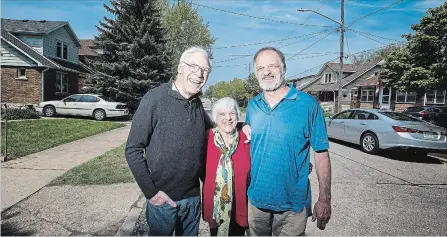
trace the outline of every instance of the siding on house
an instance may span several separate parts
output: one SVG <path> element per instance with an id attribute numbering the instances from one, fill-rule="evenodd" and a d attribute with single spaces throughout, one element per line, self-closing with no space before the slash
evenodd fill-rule
<path id="1" fill-rule="evenodd" d="M 28 45 L 34 49 L 41 54 L 43 54 L 43 37 L 41 36 L 28 35 L 20 34 L 15 34 L 15 36 Z"/>
<path id="2" fill-rule="evenodd" d="M 44 44 L 43 52 L 44 56 L 46 56 L 56 58 L 57 52 L 57 42 L 60 42 L 68 45 L 68 61 L 73 62 L 71 63 L 78 64 L 79 62 L 78 51 L 79 49 L 74 42 L 74 40 L 67 31 L 66 27 L 62 27 L 58 29 L 45 36 L 43 40 L 43 46 Z"/>
<path id="3" fill-rule="evenodd" d="M 26 80 L 20 79 L 16 79 L 17 72 L 17 68 L 13 67 L 2 67 L 1 70 L 1 102 L 24 104 L 38 104 L 41 100 L 41 74 L 42 68 L 26 68 Z"/>
<path id="4" fill-rule="evenodd" d="M 28 67 L 37 66 L 37 63 L 32 60 L 15 48 L 8 43 L 3 40 L 1 40 L 0 50 L 1 56 L 1 66 L 21 66 Z"/>

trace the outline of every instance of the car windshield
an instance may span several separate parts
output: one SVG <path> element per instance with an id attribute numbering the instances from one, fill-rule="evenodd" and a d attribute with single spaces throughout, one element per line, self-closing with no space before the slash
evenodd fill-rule
<path id="1" fill-rule="evenodd" d="M 388 117 L 395 120 L 402 121 L 419 121 L 419 122 L 421 121 L 417 119 L 407 115 L 401 113 L 393 112 L 379 112 L 379 113 Z"/>
<path id="2" fill-rule="evenodd" d="M 108 97 L 102 96 L 97 96 L 103 100 L 107 101 L 108 102 L 116 102 L 116 101 Z"/>

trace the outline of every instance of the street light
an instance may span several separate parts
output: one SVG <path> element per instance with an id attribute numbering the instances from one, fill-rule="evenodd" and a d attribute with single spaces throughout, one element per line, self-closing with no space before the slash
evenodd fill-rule
<path id="1" fill-rule="evenodd" d="M 341 0 L 341 20 L 340 22 L 333 19 L 316 11 L 309 9 L 299 9 L 296 11 L 301 12 L 311 12 L 319 15 L 336 23 L 341 26 L 340 27 L 340 63 L 339 76 L 337 81 L 338 87 L 338 99 L 335 110 L 336 112 L 340 112 L 342 110 L 341 106 L 342 94 L 342 88 L 343 68 L 343 60 L 344 54 L 343 50 L 344 44 L 344 0 Z"/>
<path id="2" fill-rule="evenodd" d="M 312 12 L 328 19 L 340 25 L 342 24 L 340 22 L 333 19 L 320 13 L 310 9 L 299 9 L 296 11 L 301 12 Z"/>

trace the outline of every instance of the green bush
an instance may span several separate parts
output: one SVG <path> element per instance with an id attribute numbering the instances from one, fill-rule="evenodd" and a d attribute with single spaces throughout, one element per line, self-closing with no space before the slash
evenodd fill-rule
<path id="1" fill-rule="evenodd" d="M 6 109 L 2 108 L 1 111 L 1 119 L 3 120 L 7 119 L 8 120 L 13 120 L 32 119 L 40 119 L 40 115 L 33 109 L 28 109 L 12 108 L 8 108 Z"/>

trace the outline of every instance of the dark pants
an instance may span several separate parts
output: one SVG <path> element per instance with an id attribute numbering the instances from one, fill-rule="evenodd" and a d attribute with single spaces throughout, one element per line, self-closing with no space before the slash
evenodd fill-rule
<path id="1" fill-rule="evenodd" d="M 201 209 L 200 197 L 198 196 L 176 201 L 177 207 L 175 208 L 166 203 L 162 205 L 153 205 L 147 202 L 146 216 L 148 225 L 148 234 L 151 236 L 171 236 L 175 233 L 176 236 L 198 236 L 199 230 L 199 225 Z"/>

